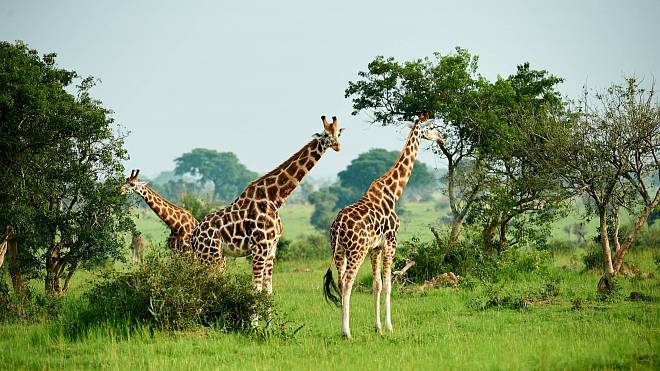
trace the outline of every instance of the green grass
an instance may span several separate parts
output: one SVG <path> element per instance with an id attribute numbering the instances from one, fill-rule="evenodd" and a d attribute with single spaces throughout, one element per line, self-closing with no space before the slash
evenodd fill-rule
<path id="1" fill-rule="evenodd" d="M 657 369 L 660 365 L 658 346 L 660 327 L 659 285 L 655 278 L 619 279 L 622 295 L 636 289 L 657 298 L 652 302 L 631 302 L 620 299 L 610 302 L 597 300 L 595 293 L 596 274 L 558 270 L 560 295 L 551 303 L 535 304 L 524 310 L 477 310 L 470 304 L 484 295 L 483 289 L 434 289 L 421 294 L 393 293 L 394 332 L 381 335 L 373 333 L 372 294 L 358 290 L 353 294 L 351 309 L 353 341 L 345 341 L 339 336 L 340 314 L 338 309 L 323 302 L 321 295 L 321 281 L 328 263 L 324 261 L 306 262 L 285 262 L 277 265 L 274 278 L 276 308 L 290 323 L 290 328 L 305 325 L 293 339 L 285 340 L 276 336 L 263 340 L 240 334 L 228 334 L 206 329 L 188 333 L 138 332 L 127 338 L 114 335 L 113 328 L 100 327 L 93 330 L 86 339 L 68 340 L 56 322 L 37 324 L 0 324 L 0 369 L 180 369 L 546 369 L 605 369 L 626 368 Z M 531 275 L 526 279 L 508 283 L 504 286 L 514 291 L 542 289 L 548 279 Z M 649 261 L 654 255 L 646 250 L 632 256 L 633 261 Z M 580 310 L 572 309 L 575 297 L 584 301 Z M 368 261 L 360 272 L 361 277 L 370 274 Z M 295 272 L 295 268 L 311 268 L 312 272 Z M 247 270 L 246 262 L 239 260 L 234 263 Z"/>
<path id="2" fill-rule="evenodd" d="M 433 289 L 413 295 L 395 291 L 393 295 L 393 312 L 394 332 L 381 335 L 373 333 L 373 298 L 367 289 L 355 289 L 351 303 L 351 327 L 354 341 L 345 341 L 340 336 L 340 310 L 323 302 L 321 291 L 322 279 L 329 261 L 289 261 L 277 263 L 274 275 L 275 300 L 279 319 L 288 321 L 288 331 L 304 325 L 294 338 L 286 339 L 275 335 L 262 340 L 245 334 L 228 334 L 210 329 L 181 333 L 153 332 L 143 327 L 126 338 L 116 326 L 101 326 L 90 329 L 86 338 L 73 340 L 66 336 L 59 319 L 33 323 L 0 323 L 0 370 L 41 369 L 140 369 L 153 370 L 226 369 L 233 370 L 256 369 L 375 369 L 413 370 L 424 369 L 659 369 L 660 305 L 660 284 L 658 280 L 657 252 L 652 249 L 631 251 L 626 260 L 639 266 L 648 276 L 618 279 L 619 295 L 612 301 L 600 301 L 596 294 L 597 273 L 581 272 L 582 249 L 555 255 L 555 265 L 550 275 L 545 277 L 531 275 L 497 285 L 500 289 L 513 295 L 542 290 L 548 282 L 556 283 L 560 295 L 548 302 L 533 302 L 526 310 L 498 309 L 480 310 L 473 304 L 484 300 L 486 292 L 481 284 L 474 289 Z M 430 203 L 406 204 L 406 212 L 401 215 L 400 241 L 420 233 L 428 234 L 428 227 L 441 213 Z M 295 239 L 314 230 L 308 223 L 311 206 L 286 206 L 282 213 L 286 236 Z M 150 210 L 140 211 L 136 223 L 153 249 L 161 248 L 168 231 Z M 103 276 L 102 271 L 89 272 L 79 271 L 62 311 L 75 310 L 79 295 L 89 288 L 90 281 Z M 633 302 L 622 299 L 632 291 L 640 291 L 653 297 L 651 302 Z M 356 283 L 371 275 L 370 263 L 365 261 Z M 244 258 L 229 262 L 245 270 L 250 269 Z M 580 309 L 573 309 L 576 298 L 582 303 Z M 37 280 L 34 284 L 38 289 L 43 284 Z M 118 263 L 114 268 L 126 268 Z"/>

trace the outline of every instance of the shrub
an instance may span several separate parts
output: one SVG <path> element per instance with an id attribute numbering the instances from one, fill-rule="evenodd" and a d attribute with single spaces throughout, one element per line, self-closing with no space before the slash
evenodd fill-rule
<path id="1" fill-rule="evenodd" d="M 446 243 L 446 236 L 439 235 L 440 238 L 429 241 L 421 241 L 417 236 L 403 242 L 395 261 L 395 270 L 403 267 L 408 259 L 415 261 L 415 265 L 407 271 L 407 278 L 417 283 L 421 283 L 445 272 L 452 272 L 461 276 L 471 276 L 483 281 L 495 282 L 515 278 L 522 274 L 532 273 L 544 275 L 548 273 L 552 262 L 552 256 L 550 252 L 543 250 L 511 248 L 497 255 L 486 254 L 481 246 L 481 242 L 478 237 L 456 241 L 449 249 Z"/>
<path id="2" fill-rule="evenodd" d="M 252 320 L 255 316 L 265 317 L 270 312 L 271 302 L 266 294 L 254 291 L 249 274 L 239 274 L 228 271 L 220 275 L 216 272 L 214 267 L 200 263 L 191 255 L 166 252 L 157 255 L 149 255 L 135 271 L 109 273 L 106 278 L 96 283 L 84 296 L 88 303 L 87 307 L 78 314 L 77 322 L 85 327 L 95 324 L 107 322 L 111 323 L 128 321 L 130 325 L 145 324 L 168 330 L 183 330 L 201 326 L 212 326 L 228 331 L 238 331 L 250 328 Z"/>
<path id="3" fill-rule="evenodd" d="M 582 257 L 586 270 L 602 270 L 604 262 L 602 252 L 598 246 L 593 244 L 587 247 L 587 253 Z"/>
<path id="4" fill-rule="evenodd" d="M 292 242 L 289 240 L 283 240 L 282 243 L 278 243 L 277 258 L 283 260 L 312 259 L 325 258 L 330 258 L 331 249 L 327 238 L 323 234 L 317 233 L 305 234 L 301 239 Z"/>
<path id="5" fill-rule="evenodd" d="M 20 322 L 25 321 L 32 323 L 55 317 L 57 315 L 59 304 L 59 297 L 48 297 L 33 291 L 29 285 L 24 285 L 25 292 L 21 295 L 16 295 L 10 292 L 8 285 L 5 280 L 0 280 L 0 322 L 16 321 Z"/>

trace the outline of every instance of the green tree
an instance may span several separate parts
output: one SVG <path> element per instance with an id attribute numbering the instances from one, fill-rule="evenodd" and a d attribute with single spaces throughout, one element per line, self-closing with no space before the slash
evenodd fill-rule
<path id="1" fill-rule="evenodd" d="M 330 188 L 326 187 L 327 188 L 322 188 L 310 194 L 308 198 L 310 203 L 315 207 L 310 219 L 311 224 L 323 233 L 327 232 L 332 224 L 336 215 L 336 206 L 338 198 L 338 192 L 333 192 Z"/>
<path id="2" fill-rule="evenodd" d="M 338 185 L 333 187 L 337 197 L 337 202 L 334 209 L 339 209 L 359 199 L 373 182 L 387 171 L 400 155 L 400 151 L 388 151 L 384 149 L 374 148 L 360 155 L 351 161 L 347 168 L 338 174 L 339 181 Z M 432 192 L 434 186 L 439 184 L 429 169 L 427 165 L 420 161 L 415 161 L 414 170 L 407 186 L 404 192 L 404 196 L 414 194 L 421 192 Z"/>
<path id="3" fill-rule="evenodd" d="M 134 227 L 124 206 L 126 198 L 117 191 L 124 172 L 121 162 L 128 158 L 124 145 L 123 136 L 113 123 L 110 111 L 89 94 L 96 80 L 90 77 L 82 79 L 75 72 L 56 67 L 55 54 L 40 55 L 19 41 L 15 44 L 0 41 L 0 171 L 3 175 L 0 179 L 0 224 L 12 226 L 16 233 L 10 262 L 17 262 L 10 268 L 15 291 L 23 291 L 21 275 L 45 278 L 45 291 L 50 294 L 66 294 L 73 275 L 79 267 L 122 257 L 125 249 L 123 234 Z"/>
<path id="4" fill-rule="evenodd" d="M 474 112 L 480 110 L 480 101 L 478 97 L 481 86 L 488 83 L 477 72 L 478 57 L 472 55 L 464 49 L 456 48 L 455 52 L 448 55 L 434 54 L 434 58 L 428 58 L 399 62 L 392 58 L 377 57 L 368 64 L 367 71 L 358 72 L 358 80 L 349 82 L 345 94 L 347 98 L 352 98 L 354 115 L 366 110 L 372 115 L 373 121 L 385 125 L 393 125 L 402 120 L 409 120 L 420 112 L 428 112 L 439 119 L 446 140 L 444 145 L 440 146 L 440 152 L 447 158 L 448 166 L 444 182 L 446 186 L 453 219 L 449 241 L 450 245 L 458 238 L 463 222 L 483 187 L 486 178 L 482 176 L 482 160 L 476 148 L 478 133 L 475 129 Z"/>
<path id="5" fill-rule="evenodd" d="M 197 148 L 175 159 L 176 164 L 175 171 L 176 175 L 182 175 L 188 173 L 194 176 L 199 176 L 202 183 L 211 182 L 214 184 L 214 193 L 216 197 L 225 202 L 229 202 L 239 195 L 248 183 L 256 178 L 258 174 L 249 170 L 242 164 L 239 161 L 235 154 L 231 152 L 220 152 L 211 149 Z"/>
<path id="6" fill-rule="evenodd" d="M 547 125 L 532 125 L 539 118 L 546 124 L 554 121 L 544 119 L 562 109 L 562 101 L 555 87 L 561 80 L 543 71 L 531 70 L 528 64 L 520 65 L 516 74 L 506 79 L 500 78 L 492 83 L 477 73 L 477 57 L 458 47 L 453 54 L 446 55 L 436 53 L 434 57 L 402 62 L 389 58 L 378 57 L 370 63 L 366 72 L 359 72 L 357 81 L 349 83 L 345 96 L 353 99 L 354 114 L 367 110 L 375 121 L 387 126 L 409 119 L 419 112 L 430 112 L 439 122 L 446 140 L 438 149 L 448 160 L 447 172 L 443 180 L 446 185 L 453 222 L 448 240 L 450 246 L 458 237 L 464 220 L 470 215 L 472 220 L 482 222 L 487 242 L 496 228 L 500 228 L 500 245 L 504 246 L 510 242 L 507 236 L 511 225 L 516 225 L 514 242 L 520 242 L 538 223 L 547 224 L 556 214 L 552 212 L 563 198 L 557 195 L 557 183 L 532 162 L 535 153 L 547 149 L 539 139 Z"/>
<path id="7" fill-rule="evenodd" d="M 594 102 L 587 92 L 576 114 L 576 123 L 561 130 L 555 130 L 548 140 L 557 148 L 557 156 L 549 158 L 547 167 L 557 169 L 557 176 L 569 190 L 576 194 L 587 195 L 589 211 L 600 219 L 600 240 L 604 266 L 604 274 L 598 289 L 609 290 L 611 286 L 611 276 L 620 273 L 626 253 L 633 244 L 640 230 L 653 210 L 660 204 L 660 109 L 653 86 L 645 90 L 637 79 L 629 77 L 623 85 L 614 84 L 605 91 L 596 93 Z M 635 222 L 625 236 L 620 236 L 620 208 L 626 209 Z M 613 252 L 610 244 L 614 245 Z"/>
<path id="8" fill-rule="evenodd" d="M 562 127 L 567 123 L 564 104 L 556 87 L 562 80 L 542 70 L 534 70 L 526 63 L 517 67 L 517 72 L 505 79 L 499 77 L 494 83 L 482 86 L 481 99 L 485 109 L 476 112 L 475 122 L 479 124 L 480 137 L 477 143 L 485 169 L 486 184 L 475 211 L 482 223 L 484 241 L 487 247 L 496 247 L 499 252 L 508 246 L 527 242 L 542 243 L 549 234 L 550 223 L 561 214 L 563 201 L 570 197 L 570 193 L 564 191 L 554 169 L 544 166 L 542 159 L 549 154 L 555 155 L 544 138 L 558 127 Z M 495 231 L 499 231 L 499 238 L 493 243 Z"/>

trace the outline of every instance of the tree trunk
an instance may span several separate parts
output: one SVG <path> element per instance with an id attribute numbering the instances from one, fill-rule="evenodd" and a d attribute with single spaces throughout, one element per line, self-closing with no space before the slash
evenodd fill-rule
<path id="1" fill-rule="evenodd" d="M 18 243 L 16 238 L 11 238 L 13 239 L 8 240 L 7 253 L 9 260 L 9 271 L 12 282 L 14 293 L 18 296 L 23 296 L 25 293 L 25 288 L 20 271 L 20 268 L 18 252 Z"/>
<path id="2" fill-rule="evenodd" d="M 483 234 L 484 246 L 487 249 L 492 249 L 493 244 L 493 240 L 495 233 L 497 227 L 499 223 L 499 218 L 494 216 L 491 219 L 487 226 L 484 229 L 482 233 Z"/>
<path id="3" fill-rule="evenodd" d="M 498 253 L 500 253 L 505 250 L 506 250 L 508 243 L 507 239 L 508 223 L 510 221 L 511 217 L 507 215 L 502 215 L 500 223 L 500 231 L 499 240 Z"/>
<path id="4" fill-rule="evenodd" d="M 4 262 L 4 260 L 5 254 L 7 250 L 8 241 L 6 240 L 4 240 L 0 245 L 0 268 L 1 268 Z"/>
<path id="5" fill-rule="evenodd" d="M 603 253 L 604 271 L 610 276 L 614 274 L 614 270 L 612 262 L 611 251 L 609 243 L 609 238 L 607 228 L 607 217 L 606 210 L 604 206 L 599 207 L 600 232 L 602 252 Z"/>
<path id="6" fill-rule="evenodd" d="M 52 296 L 61 294 L 59 279 L 62 268 L 62 263 L 59 256 L 61 245 L 58 243 L 52 243 L 51 248 L 50 248 L 46 257 L 46 276 L 44 281 L 45 287 L 45 291 L 48 295 Z"/>
<path id="7" fill-rule="evenodd" d="M 454 215 L 454 220 L 452 223 L 451 230 L 448 242 L 449 246 L 450 245 L 457 241 L 463 223 L 463 219 L 461 215 Z"/>
<path id="8" fill-rule="evenodd" d="M 658 190 L 654 199 L 652 202 L 646 205 L 634 226 L 632 230 L 628 234 L 624 243 L 621 247 L 617 249 L 614 262 L 613 270 L 615 274 L 618 274 L 620 271 L 624 261 L 624 257 L 626 253 L 636 238 L 641 228 L 646 222 L 652 210 L 657 206 L 660 199 L 660 190 Z"/>

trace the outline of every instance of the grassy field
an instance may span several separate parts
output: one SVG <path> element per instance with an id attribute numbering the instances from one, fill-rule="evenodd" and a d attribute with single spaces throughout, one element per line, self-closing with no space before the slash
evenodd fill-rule
<path id="1" fill-rule="evenodd" d="M 277 323 L 285 322 L 287 336 L 272 335 L 263 339 L 246 334 L 228 334 L 210 329 L 173 333 L 143 330 L 126 337 L 116 335 L 114 328 L 101 326 L 91 329 L 86 339 L 71 339 L 65 335 L 59 320 L 40 323 L 0 323 L 0 370 L 41 369 L 109 369 L 113 370 L 226 369 L 230 370 L 259 369 L 311 370 L 324 369 L 384 369 L 388 370 L 451 369 L 659 369 L 660 363 L 658 340 L 660 336 L 660 287 L 657 277 L 656 252 L 648 249 L 631 253 L 628 260 L 639 265 L 649 276 L 619 279 L 620 293 L 613 300 L 601 301 L 594 290 L 599 275 L 565 267 L 567 262 L 579 260 L 581 250 L 556 256 L 555 265 L 548 275 L 528 275 L 503 283 L 499 287 L 518 294 L 542 292 L 550 282 L 557 288 L 557 295 L 545 300 L 531 300 L 525 309 L 481 309 L 478 304 L 489 298 L 486 286 L 478 285 L 473 289 L 430 289 L 420 293 L 406 293 L 396 289 L 393 295 L 393 312 L 394 332 L 380 335 L 373 332 L 373 302 L 368 289 L 358 288 L 354 292 L 351 304 L 351 324 L 354 340 L 349 342 L 340 337 L 340 311 L 322 300 L 321 285 L 328 261 L 279 262 L 273 274 Z M 402 218 L 401 239 L 424 230 L 437 216 L 431 203 L 410 205 Z M 314 231 L 307 222 L 311 207 L 286 207 L 282 214 L 288 238 L 293 238 Z M 149 211 L 137 218 L 138 227 L 149 241 L 156 243 L 165 240 L 168 232 Z M 82 272 L 76 279 L 67 304 L 74 305 L 95 274 Z M 640 291 L 652 297 L 651 301 L 628 301 L 623 298 L 632 291 Z M 233 261 L 234 269 L 247 270 L 248 266 L 243 258 Z M 368 262 L 363 265 L 358 282 L 371 275 Z M 301 330 L 292 337 L 293 330 L 300 326 Z"/>

